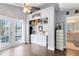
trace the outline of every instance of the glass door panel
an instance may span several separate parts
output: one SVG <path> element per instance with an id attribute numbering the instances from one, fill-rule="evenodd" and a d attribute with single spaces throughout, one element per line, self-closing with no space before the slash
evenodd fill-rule
<path id="1" fill-rule="evenodd" d="M 23 29 L 24 31 L 23 27 L 24 25 L 23 24 L 23 20 L 11 19 L 0 19 L 0 50 L 1 50 L 14 46 L 18 44 L 18 45 L 24 42 L 23 35 Z"/>
<path id="2" fill-rule="evenodd" d="M 18 44 L 22 43 L 22 39 L 23 35 L 22 34 L 22 30 L 23 26 L 21 25 L 23 25 L 23 21 L 21 20 L 16 20 L 16 44 Z"/>
<path id="3" fill-rule="evenodd" d="M 0 21 L 0 50 L 4 49 L 10 46 L 10 36 L 11 38 L 10 31 L 10 21 L 8 20 L 3 19 L 1 20 Z"/>

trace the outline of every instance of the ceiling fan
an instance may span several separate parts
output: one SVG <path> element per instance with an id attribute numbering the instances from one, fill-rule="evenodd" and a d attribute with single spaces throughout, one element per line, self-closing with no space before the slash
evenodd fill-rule
<path id="1" fill-rule="evenodd" d="M 28 3 L 24 3 L 24 5 L 23 12 L 26 13 L 30 13 L 30 14 L 38 10 L 40 10 L 40 8 L 38 7 L 34 7 L 32 6 Z"/>

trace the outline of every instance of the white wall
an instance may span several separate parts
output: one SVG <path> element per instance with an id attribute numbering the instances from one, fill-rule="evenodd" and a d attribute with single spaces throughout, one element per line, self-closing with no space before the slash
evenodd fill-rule
<path id="1" fill-rule="evenodd" d="M 0 3 L 0 15 L 7 16 L 19 19 L 24 19 L 25 17 L 24 12 L 23 14 L 22 8 L 18 7 L 12 6 L 2 3 Z"/>
<path id="2" fill-rule="evenodd" d="M 25 33 L 26 31 L 25 35 L 26 43 L 29 43 L 29 20 L 33 19 L 31 17 L 31 15 L 27 15 L 26 20 L 26 24 L 25 22 L 26 27 L 25 31 L 26 29 Z"/>
<path id="3" fill-rule="evenodd" d="M 67 39 L 66 32 L 66 28 L 67 30 L 66 25 L 66 15 L 64 11 L 60 11 L 56 13 L 56 23 L 62 22 L 63 24 L 64 22 L 64 48 L 66 48 Z"/>
<path id="4" fill-rule="evenodd" d="M 29 34 L 29 25 L 28 24 L 29 20 L 32 20 L 31 16 L 36 13 L 41 13 L 41 17 L 48 17 L 48 49 L 54 50 L 55 48 L 55 41 L 54 36 L 55 38 L 54 33 L 54 19 L 55 21 L 54 17 L 54 13 L 55 15 L 54 10 L 54 6 L 50 7 L 49 7 L 41 10 L 32 14 L 27 16 L 26 24 L 26 28 L 27 36 L 26 34 L 27 37 L 26 38 L 28 43 L 29 39 L 28 41 L 29 37 L 28 38 Z"/>

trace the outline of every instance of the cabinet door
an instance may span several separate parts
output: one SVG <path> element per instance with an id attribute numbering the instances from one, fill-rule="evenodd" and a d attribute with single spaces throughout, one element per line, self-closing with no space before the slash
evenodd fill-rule
<path id="1" fill-rule="evenodd" d="M 44 35 L 40 35 L 41 40 L 40 38 L 39 41 L 40 39 L 40 45 L 47 47 L 46 46 L 46 36 Z"/>

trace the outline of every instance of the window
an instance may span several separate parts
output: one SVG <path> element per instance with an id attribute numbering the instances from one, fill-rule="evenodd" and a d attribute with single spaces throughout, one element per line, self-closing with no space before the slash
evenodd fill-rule
<path id="1" fill-rule="evenodd" d="M 16 41 L 23 39 L 22 38 L 22 20 L 17 20 L 16 23 Z"/>
<path id="2" fill-rule="evenodd" d="M 1 38 L 0 39 L 1 43 L 8 43 L 9 42 L 9 38 L 10 34 L 9 35 L 10 31 L 10 22 L 7 20 L 2 19 L 1 21 L 0 19 L 0 36 Z"/>

